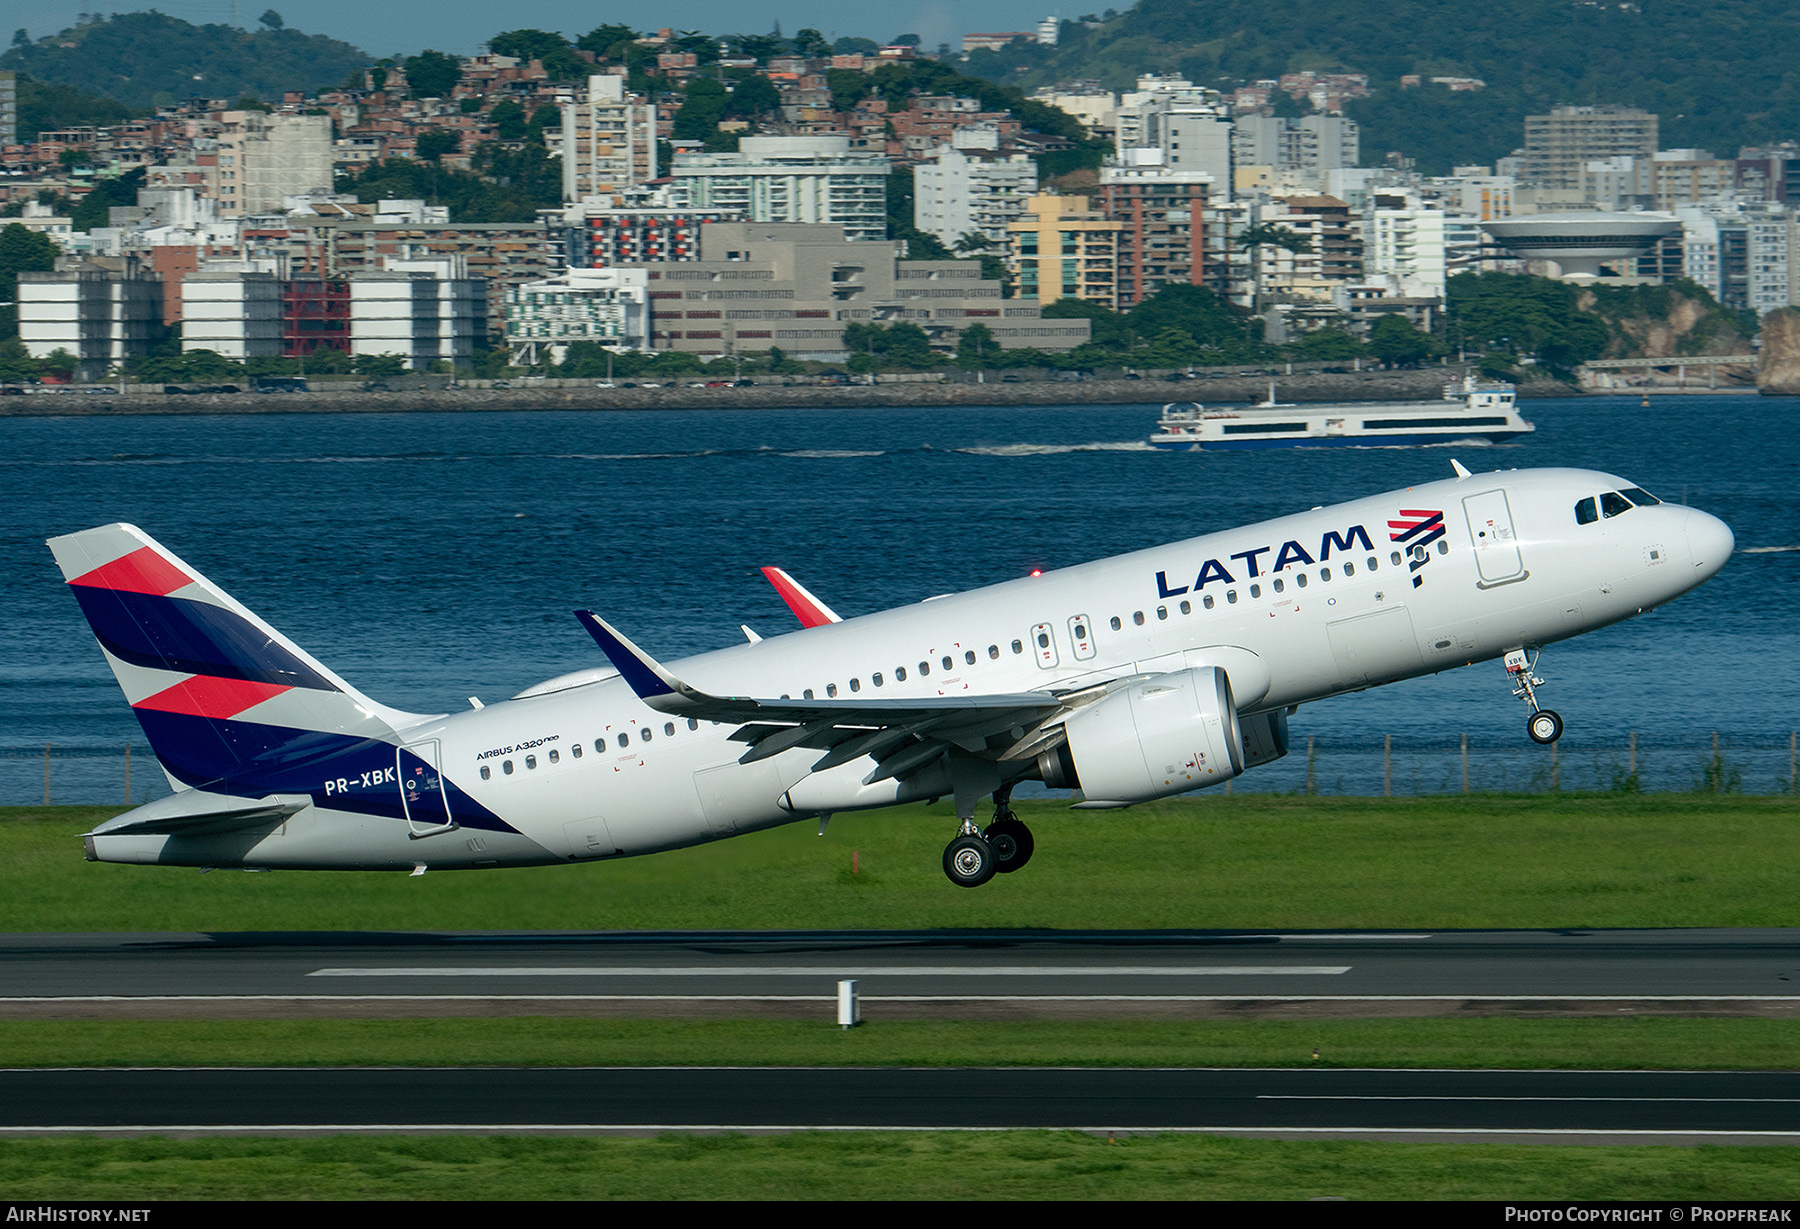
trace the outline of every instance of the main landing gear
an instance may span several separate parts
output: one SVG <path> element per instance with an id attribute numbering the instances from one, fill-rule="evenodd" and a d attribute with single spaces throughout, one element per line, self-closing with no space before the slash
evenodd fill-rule
<path id="1" fill-rule="evenodd" d="M 979 887 L 998 873 L 1009 873 L 1023 867 L 1033 855 L 1034 843 L 1029 828 L 1012 813 L 1009 807 L 1010 785 L 994 792 L 995 814 L 985 831 L 977 828 L 971 816 L 962 820 L 958 835 L 945 849 L 943 861 L 945 873 L 952 883 L 962 887 Z"/>
<path id="2" fill-rule="evenodd" d="M 1513 695 L 1525 700 L 1528 706 L 1527 733 L 1532 740 L 1541 745 L 1554 744 L 1561 736 L 1565 727 L 1562 718 L 1554 711 L 1540 708 L 1534 690 L 1545 683 L 1535 672 L 1539 654 L 1533 654 L 1528 658 L 1524 648 L 1508 651 L 1505 658 L 1505 664 L 1509 677 L 1513 682 Z"/>

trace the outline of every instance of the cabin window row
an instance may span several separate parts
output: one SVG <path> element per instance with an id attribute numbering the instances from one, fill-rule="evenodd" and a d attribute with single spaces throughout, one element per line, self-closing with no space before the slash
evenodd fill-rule
<path id="1" fill-rule="evenodd" d="M 621 731 L 615 737 L 617 749 L 627 749 L 633 741 L 630 731 Z M 638 742 L 645 743 L 652 742 L 656 734 L 651 726 L 645 726 L 638 728 Z M 539 768 L 539 759 L 534 753 L 523 756 L 523 767 L 527 772 Z M 570 758 L 576 760 L 583 758 L 584 752 L 583 743 L 570 744 L 569 751 Z M 501 761 L 501 775 L 512 775 L 516 770 L 512 758 Z M 551 749 L 546 754 L 547 763 L 553 765 L 560 763 L 561 755 L 559 749 Z M 596 752 L 604 754 L 607 750 L 607 739 L 603 737 L 594 740 L 593 747 Z M 665 737 L 673 737 L 677 730 L 676 722 L 666 722 L 663 727 Z M 483 765 L 478 772 L 482 780 L 490 780 L 492 775 L 492 765 Z M 698 730 L 699 721 L 690 718 L 685 722 L 688 730 Z"/>

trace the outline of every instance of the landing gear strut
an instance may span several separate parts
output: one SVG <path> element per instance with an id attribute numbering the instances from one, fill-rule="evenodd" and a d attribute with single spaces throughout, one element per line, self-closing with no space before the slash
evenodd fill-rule
<path id="1" fill-rule="evenodd" d="M 1541 745 L 1553 744 L 1561 737 L 1564 727 L 1563 719 L 1554 711 L 1540 708 L 1534 690 L 1545 683 L 1536 673 L 1538 654 L 1533 653 L 1529 658 L 1522 647 L 1506 653 L 1505 664 L 1509 677 L 1513 682 L 1513 694 L 1528 704 L 1527 733 L 1531 740 Z"/>
<path id="2" fill-rule="evenodd" d="M 1011 787 L 1004 786 L 994 792 L 995 816 L 985 830 L 976 828 L 972 815 L 962 818 L 958 834 L 945 849 L 943 861 L 945 873 L 952 883 L 962 887 L 977 887 L 989 881 L 995 874 L 1016 871 L 1028 862 L 1035 847 L 1029 828 L 1012 813 L 1008 805 Z"/>

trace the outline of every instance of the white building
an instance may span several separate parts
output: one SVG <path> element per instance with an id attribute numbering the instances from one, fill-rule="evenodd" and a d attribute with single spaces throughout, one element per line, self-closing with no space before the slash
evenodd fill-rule
<path id="1" fill-rule="evenodd" d="M 1421 202 L 1414 194 L 1376 191 L 1371 197 L 1363 222 L 1365 272 L 1386 275 L 1396 280 L 1403 297 L 1443 297 L 1448 268 L 1444 212 Z"/>
<path id="2" fill-rule="evenodd" d="M 626 96 L 623 77 L 615 75 L 590 75 L 584 100 L 570 99 L 562 104 L 560 131 L 546 133 L 551 155 L 562 158 L 564 202 L 572 202 L 646 183 L 658 178 L 656 106 Z"/>
<path id="3" fill-rule="evenodd" d="M 1037 192 L 1038 179 L 1035 161 L 1023 154 L 1003 156 L 942 146 L 934 159 L 914 168 L 915 226 L 952 248 L 968 234 L 987 239 L 996 256 L 1006 250 L 1007 224 L 1023 216 L 1026 201 Z"/>
<path id="4" fill-rule="evenodd" d="M 544 356 L 561 363 L 570 343 L 587 340 L 614 350 L 650 350 L 648 272 L 643 269 L 570 268 L 557 277 L 507 288 L 505 301 L 506 339 L 513 365 L 532 365 Z"/>
<path id="5" fill-rule="evenodd" d="M 61 349 L 79 359 L 79 374 L 82 379 L 98 379 L 119 363 L 148 354 L 162 327 L 162 280 L 136 260 L 111 261 L 112 268 L 89 262 L 53 272 L 25 272 L 17 275 L 18 336 L 32 358 L 47 358 Z"/>
<path id="6" fill-rule="evenodd" d="M 353 273 L 349 280 L 351 353 L 356 356 L 400 356 L 414 371 L 428 368 L 435 360 L 467 358 L 473 354 L 476 341 L 485 329 L 485 282 L 468 277 L 462 256 L 439 259 L 384 259 L 382 270 Z"/>
<path id="7" fill-rule="evenodd" d="M 182 351 L 208 350 L 238 361 L 259 357 L 279 357 L 282 353 L 282 285 L 275 271 L 254 269 L 249 262 L 212 261 L 181 280 Z"/>
<path id="8" fill-rule="evenodd" d="M 851 151 L 847 136 L 743 137 L 737 153 L 679 153 L 674 157 L 672 199 L 681 208 L 731 211 L 756 222 L 830 223 L 840 225 L 851 240 L 878 241 L 886 237 L 886 184 L 891 165 L 885 156 Z"/>
<path id="9" fill-rule="evenodd" d="M 229 111 L 222 113 L 223 124 L 217 136 L 213 164 L 200 163 L 205 176 L 206 194 L 217 201 L 219 217 L 234 218 L 250 214 L 279 212 L 287 195 L 332 192 L 333 180 L 331 122 L 328 116 L 275 115 L 257 111 Z"/>
<path id="10" fill-rule="evenodd" d="M 1116 114 L 1115 159 L 1120 168 L 1161 167 L 1176 171 L 1197 171 L 1211 176 L 1216 200 L 1229 199 L 1233 177 L 1233 128 L 1215 92 L 1196 87 L 1181 78 L 1141 77 L 1138 91 L 1125 97 Z"/>
<path id="11" fill-rule="evenodd" d="M 1237 167 L 1267 166 L 1278 172 L 1294 172 L 1306 178 L 1316 191 L 1326 187 L 1328 173 L 1337 168 L 1356 167 L 1360 159 L 1360 134 L 1356 122 L 1345 117 L 1313 114 L 1296 119 L 1247 115 L 1233 121 L 1232 156 Z"/>

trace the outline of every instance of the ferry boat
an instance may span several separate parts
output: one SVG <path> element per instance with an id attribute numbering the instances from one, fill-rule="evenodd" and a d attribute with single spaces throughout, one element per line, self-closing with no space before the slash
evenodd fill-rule
<path id="1" fill-rule="evenodd" d="M 1272 383 L 1269 401 L 1248 407 L 1208 409 L 1197 403 L 1168 403 L 1149 442 L 1155 448 L 1174 451 L 1350 446 L 1381 447 L 1468 443 L 1498 443 L 1536 430 L 1518 413 L 1512 384 L 1479 381 L 1472 375 L 1445 387 L 1442 401 L 1299 406 L 1275 403 Z"/>

